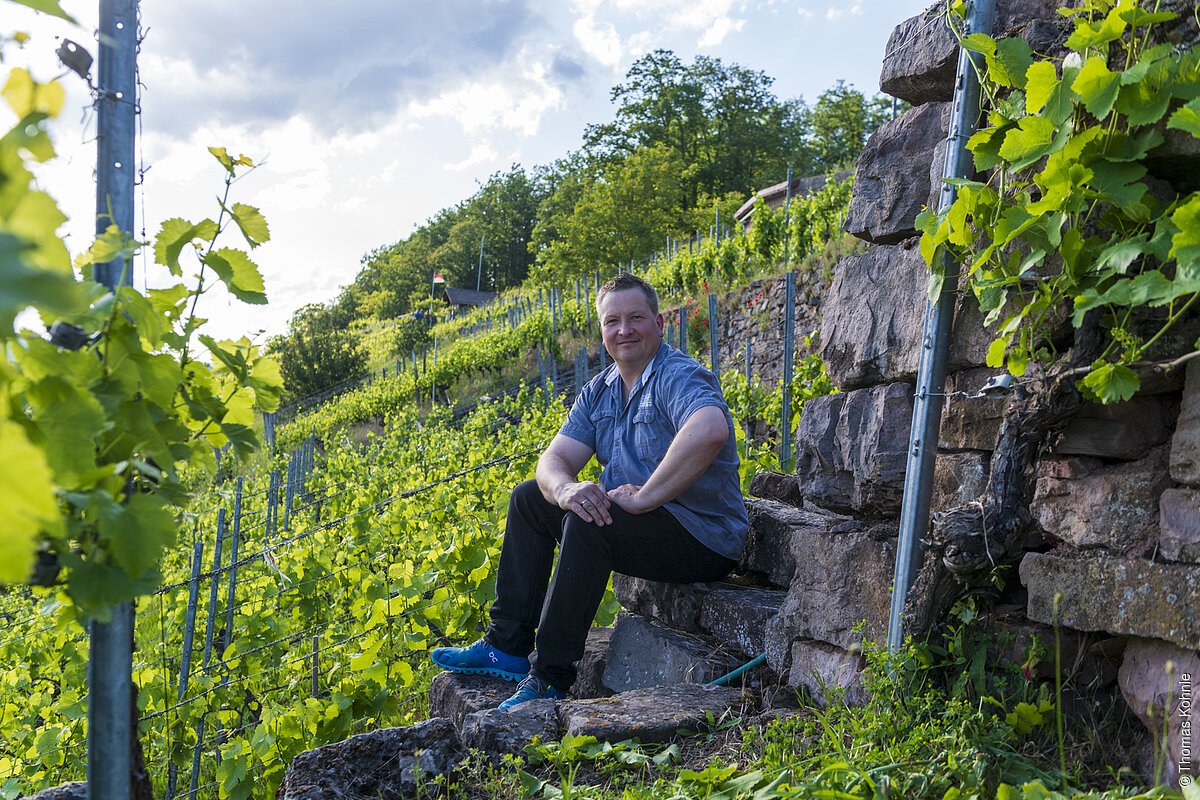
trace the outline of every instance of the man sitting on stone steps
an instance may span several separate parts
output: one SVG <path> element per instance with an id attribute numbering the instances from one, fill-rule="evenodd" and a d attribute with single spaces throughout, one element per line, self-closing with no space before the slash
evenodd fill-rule
<path id="1" fill-rule="evenodd" d="M 516 693 L 499 706 L 508 709 L 532 699 L 563 698 L 574 682 L 589 631 L 612 571 L 661 582 L 708 582 L 725 577 L 736 565 L 747 536 L 748 520 L 740 488 L 734 427 L 716 377 L 695 360 L 663 342 L 664 323 L 653 288 L 639 277 L 623 273 L 598 289 L 597 304 L 603 344 L 614 363 L 584 386 L 561 429 L 538 460 L 535 479 L 522 482 L 511 495 L 489 627 L 483 639 L 465 648 L 434 648 L 430 657 L 441 668 L 464 674 L 484 674 L 520 682 Z M 599 484 L 576 479 L 594 453 L 602 467 Z"/>

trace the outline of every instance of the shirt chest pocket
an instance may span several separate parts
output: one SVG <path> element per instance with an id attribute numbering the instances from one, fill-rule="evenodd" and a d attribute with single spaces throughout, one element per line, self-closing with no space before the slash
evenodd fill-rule
<path id="1" fill-rule="evenodd" d="M 671 443 L 671 434 L 668 421 L 652 404 L 638 407 L 633 418 L 633 434 L 635 448 L 639 459 L 645 463 L 657 464 L 661 461 Z"/>
<path id="2" fill-rule="evenodd" d="M 595 449 L 598 459 L 603 464 L 607 464 L 612 456 L 613 449 L 617 442 L 619 435 L 616 415 L 614 411 L 602 408 L 595 411 L 592 418 L 595 429 L 596 445 Z"/>

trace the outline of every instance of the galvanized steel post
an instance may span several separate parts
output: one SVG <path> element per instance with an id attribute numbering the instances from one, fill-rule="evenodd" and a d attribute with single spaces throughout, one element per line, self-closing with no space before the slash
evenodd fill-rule
<path id="1" fill-rule="evenodd" d="M 784 354 L 780 450 L 780 470 L 785 473 L 790 472 L 791 456 L 791 386 L 793 375 L 793 361 L 795 346 L 794 326 L 795 312 L 795 272 L 789 271 L 786 276 L 785 287 Z"/>
<path id="2" fill-rule="evenodd" d="M 906 468 L 888 633 L 888 650 L 895 651 L 902 645 L 904 636 L 903 613 L 909 590 L 923 562 L 922 537 L 928 529 L 933 478 L 952 324 L 959 277 L 959 264 L 946 260 L 944 264 L 944 282 L 939 298 L 927 302 L 912 420 L 912 433 Z M 980 90 L 973 53 L 960 48 L 957 76 L 943 176 L 948 179 L 964 177 L 970 169 L 970 156 L 966 147 L 980 113 Z M 967 26 L 970 33 L 991 34 L 995 10 L 994 0 L 974 0 L 967 5 Z M 940 214 L 954 202 L 957 191 L 953 184 L 943 181 L 938 204 Z"/>
<path id="3" fill-rule="evenodd" d="M 710 348 L 710 361 L 711 371 L 716 375 L 719 383 L 720 377 L 719 354 L 718 346 L 717 301 L 715 293 L 710 293 L 708 297 L 708 313 Z"/>
<path id="4" fill-rule="evenodd" d="M 130 236 L 134 231 L 135 131 L 137 101 L 136 70 L 138 16 L 136 0 L 101 0 L 99 11 L 99 38 L 98 81 L 95 103 L 97 113 L 96 230 L 101 234 L 111 223 Z M 131 796 L 133 727 L 133 683 L 132 679 L 133 607 L 127 600 L 112 608 L 109 622 L 89 622 L 87 778 L 89 797 L 123 800 Z M 119 285 L 133 286 L 132 264 L 119 261 L 94 266 L 94 279 L 114 290 Z"/>

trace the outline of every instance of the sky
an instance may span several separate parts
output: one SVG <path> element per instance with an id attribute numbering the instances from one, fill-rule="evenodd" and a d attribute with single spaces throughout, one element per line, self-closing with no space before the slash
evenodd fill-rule
<path id="1" fill-rule="evenodd" d="M 145 176 L 137 194 L 137 235 L 152 239 L 162 219 L 215 217 L 223 171 L 206 149 L 208 145 L 247 155 L 262 165 L 234 186 L 233 201 L 259 206 L 271 226 L 271 240 L 251 253 L 264 275 L 269 305 L 248 307 L 217 291 L 205 295 L 199 309 L 218 338 L 262 337 L 284 332 L 291 315 L 303 304 L 329 302 L 357 275 L 363 255 L 404 238 L 438 211 L 470 197 L 489 176 L 519 163 L 529 170 L 578 148 L 585 125 L 613 119 L 609 93 L 637 57 L 658 48 L 672 49 L 686 62 L 705 54 L 773 76 L 776 96 L 812 101 L 839 79 L 870 95 L 878 90 L 879 69 L 889 34 L 902 20 L 924 11 L 930 0 L 325 0 L 142 0 L 140 163 Z M 69 100 L 53 131 L 59 158 L 38 171 L 39 184 L 57 199 L 70 221 L 61 229 L 73 254 L 88 247 L 95 225 L 95 119 L 86 85 L 70 72 L 63 77 Z M 63 73 L 53 55 L 61 37 L 75 40 L 96 55 L 97 0 L 61 2 L 78 26 L 1 2 L 0 33 L 27 31 L 33 38 L 24 48 L 6 47 L 0 78 L 13 66 L 26 66 L 42 81 Z M 163 268 L 139 259 L 135 265 L 135 287 L 160 287 L 172 281 Z M 6 108 L 0 111 L 0 127 L 13 123 Z"/>

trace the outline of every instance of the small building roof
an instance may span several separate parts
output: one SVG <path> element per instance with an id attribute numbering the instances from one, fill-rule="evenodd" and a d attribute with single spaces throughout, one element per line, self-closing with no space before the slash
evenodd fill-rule
<path id="1" fill-rule="evenodd" d="M 494 293 L 461 288 L 454 288 L 446 286 L 443 290 L 443 299 L 447 304 L 460 307 L 464 306 L 481 307 L 491 302 L 498 296 Z"/>

